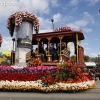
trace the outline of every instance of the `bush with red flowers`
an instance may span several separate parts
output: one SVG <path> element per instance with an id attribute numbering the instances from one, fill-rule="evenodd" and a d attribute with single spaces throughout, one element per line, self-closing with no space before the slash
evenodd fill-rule
<path id="1" fill-rule="evenodd" d="M 42 62 L 36 58 L 31 58 L 28 63 L 28 66 L 31 66 L 29 67 L 34 66 L 32 67 L 37 66 L 41 66 L 42 64 Z"/>

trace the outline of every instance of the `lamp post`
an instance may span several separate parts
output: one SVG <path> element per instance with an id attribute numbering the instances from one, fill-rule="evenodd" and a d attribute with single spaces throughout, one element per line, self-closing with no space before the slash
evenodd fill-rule
<path id="1" fill-rule="evenodd" d="M 54 20 L 55 19 L 51 19 L 52 24 L 53 28 L 53 32 L 54 30 L 54 22 L 53 24 Z"/>

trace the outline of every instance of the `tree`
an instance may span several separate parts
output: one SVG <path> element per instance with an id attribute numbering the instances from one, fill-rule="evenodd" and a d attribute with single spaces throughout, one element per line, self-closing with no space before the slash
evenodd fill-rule
<path id="1" fill-rule="evenodd" d="M 2 62 L 1 60 L 1 64 L 4 65 L 8 65 L 7 61 L 11 59 L 9 55 L 4 54 L 2 55 L 1 56 L 3 60 Z"/>
<path id="2" fill-rule="evenodd" d="M 90 60 L 90 57 L 86 55 L 84 57 L 84 61 L 87 62 Z"/>
<path id="3" fill-rule="evenodd" d="M 76 55 L 72 55 L 71 58 L 75 63 L 76 61 Z"/>
<path id="4" fill-rule="evenodd" d="M 93 62 L 100 64 L 100 59 L 97 57 L 92 57 L 91 60 Z"/>

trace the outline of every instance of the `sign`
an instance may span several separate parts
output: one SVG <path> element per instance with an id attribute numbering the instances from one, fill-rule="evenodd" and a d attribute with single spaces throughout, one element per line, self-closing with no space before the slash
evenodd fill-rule
<path id="1" fill-rule="evenodd" d="M 31 50 L 32 46 L 32 45 L 31 41 L 27 35 L 26 38 L 18 38 L 17 41 L 17 47 L 22 48 L 30 48 Z"/>

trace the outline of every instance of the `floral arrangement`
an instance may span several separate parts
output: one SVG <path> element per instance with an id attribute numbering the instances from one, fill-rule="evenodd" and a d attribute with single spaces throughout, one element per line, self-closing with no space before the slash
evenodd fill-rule
<path id="1" fill-rule="evenodd" d="M 39 30 L 39 21 L 36 16 L 37 15 L 35 15 L 30 12 L 19 10 L 21 11 L 18 11 L 14 13 L 11 15 L 10 16 L 8 19 L 7 23 L 7 27 L 12 35 L 13 31 L 14 31 L 14 24 L 16 26 L 20 26 L 22 22 L 23 19 L 29 20 L 33 22 L 34 29 L 37 31 Z"/>
<path id="2" fill-rule="evenodd" d="M 36 91 L 49 92 L 66 91 L 76 91 L 85 90 L 91 88 L 93 88 L 95 86 L 95 82 L 91 76 L 87 73 L 81 70 L 82 69 L 78 67 L 74 64 L 67 66 L 70 64 L 63 62 L 65 63 L 60 64 L 57 66 L 56 67 L 52 66 L 38 66 L 30 67 L 28 66 L 24 68 L 19 68 L 15 69 L 10 66 L 1 66 L 0 69 L 0 89 L 4 90 L 24 91 Z"/>
<path id="3" fill-rule="evenodd" d="M 31 58 L 28 63 L 28 66 L 34 66 L 32 67 L 37 66 L 41 66 L 42 64 L 42 62 L 36 58 Z"/>
<path id="4" fill-rule="evenodd" d="M 62 26 L 57 28 L 53 31 L 58 31 L 56 32 L 61 31 L 72 31 L 72 29 L 70 27 L 66 26 Z"/>

